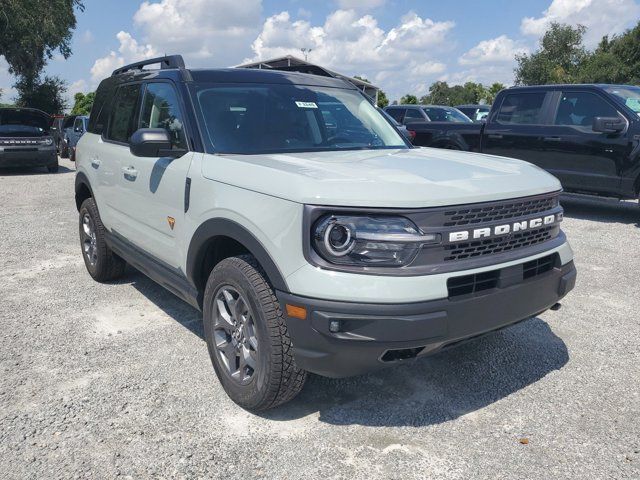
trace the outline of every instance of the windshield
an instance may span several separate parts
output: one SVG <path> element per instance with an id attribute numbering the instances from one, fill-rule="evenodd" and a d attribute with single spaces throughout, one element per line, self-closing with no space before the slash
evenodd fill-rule
<path id="1" fill-rule="evenodd" d="M 472 120 L 457 109 L 453 108 L 435 107 L 426 107 L 422 110 L 424 110 L 431 122 L 445 122 L 468 123 L 472 123 Z"/>
<path id="2" fill-rule="evenodd" d="M 613 86 L 605 88 L 607 92 L 621 99 L 624 104 L 640 116 L 640 87 L 628 86 Z"/>
<path id="3" fill-rule="evenodd" d="M 43 136 L 49 134 L 50 124 L 50 119 L 44 115 L 36 111 L 7 109 L 5 110 L 0 110 L 0 137 L 24 137 Z"/>
<path id="4" fill-rule="evenodd" d="M 409 148 L 402 137 L 363 95 L 354 90 L 297 85 L 259 85 L 215 86 L 197 83 L 193 88 L 208 150 L 218 153 L 256 154 L 265 153 L 371 149 Z"/>

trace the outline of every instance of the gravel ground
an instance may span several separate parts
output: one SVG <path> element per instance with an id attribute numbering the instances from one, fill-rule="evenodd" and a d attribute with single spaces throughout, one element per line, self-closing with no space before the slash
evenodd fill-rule
<path id="1" fill-rule="evenodd" d="M 135 271 L 118 283 L 103 285 L 93 282 L 84 269 L 77 238 L 77 214 L 73 200 L 73 165 L 63 160 L 61 173 L 0 172 L 0 340 L 0 478 L 134 478 L 153 477 L 200 478 L 461 478 L 640 478 L 639 318 L 640 214 L 637 204 L 575 198 L 565 198 L 565 229 L 574 247 L 579 275 L 577 288 L 563 303 L 563 308 L 419 362 L 361 377 L 341 380 L 312 377 L 301 395 L 290 404 L 258 416 L 241 410 L 226 397 L 210 366 L 199 313 Z"/>

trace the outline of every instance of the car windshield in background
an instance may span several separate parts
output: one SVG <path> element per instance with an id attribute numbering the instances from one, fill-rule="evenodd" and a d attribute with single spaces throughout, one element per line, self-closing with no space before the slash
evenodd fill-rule
<path id="1" fill-rule="evenodd" d="M 433 107 L 426 107 L 422 110 L 424 110 L 431 122 L 447 122 L 466 123 L 470 123 L 473 121 L 471 119 L 458 110 L 453 108 Z"/>
<path id="2" fill-rule="evenodd" d="M 607 92 L 621 99 L 624 104 L 640 116 L 640 87 L 628 86 L 612 86 L 604 88 Z"/>
<path id="3" fill-rule="evenodd" d="M 4 109 L 0 111 L 0 137 L 30 137 L 48 135 L 50 127 L 50 119 L 44 115 L 34 111 L 15 109 Z"/>
<path id="4" fill-rule="evenodd" d="M 254 154 L 265 153 L 342 150 L 408 148 L 404 140 L 382 115 L 362 94 L 354 90 L 297 85 L 225 86 L 213 86 L 205 84 L 196 84 L 193 88 L 209 151 L 220 153 Z"/>

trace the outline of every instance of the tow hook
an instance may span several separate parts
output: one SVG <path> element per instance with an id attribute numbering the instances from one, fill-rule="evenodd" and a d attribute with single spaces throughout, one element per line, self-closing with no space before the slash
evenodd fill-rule
<path id="1" fill-rule="evenodd" d="M 557 303 L 550 307 L 550 310 L 555 311 L 556 311 L 560 310 L 562 306 L 560 302 Z"/>

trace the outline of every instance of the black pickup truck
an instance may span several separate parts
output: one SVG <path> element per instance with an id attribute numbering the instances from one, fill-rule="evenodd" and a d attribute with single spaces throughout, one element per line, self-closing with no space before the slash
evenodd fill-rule
<path id="1" fill-rule="evenodd" d="M 515 87 L 504 90 L 499 93 L 484 123 L 411 122 L 406 125 L 415 145 L 478 152 L 521 159 L 537 165 L 558 177 L 566 191 L 624 198 L 638 198 L 640 187 L 640 87 L 625 85 L 563 85 Z"/>

